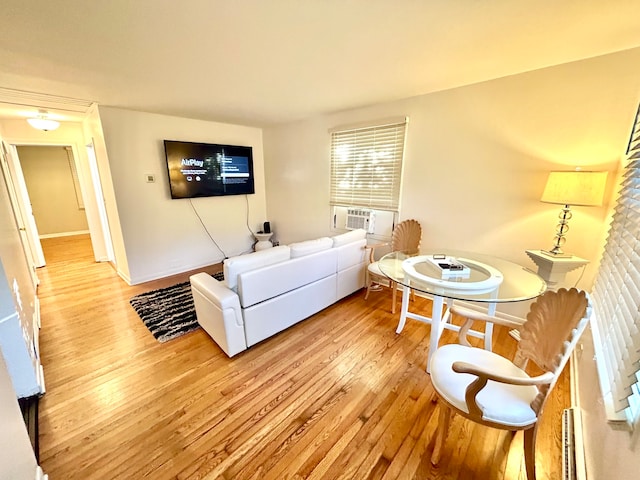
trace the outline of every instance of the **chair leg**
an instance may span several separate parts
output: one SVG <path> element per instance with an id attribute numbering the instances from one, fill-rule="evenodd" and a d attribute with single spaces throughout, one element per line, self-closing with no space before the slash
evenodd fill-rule
<path id="1" fill-rule="evenodd" d="M 371 289 L 371 277 L 368 272 L 367 270 L 365 273 L 365 282 L 367 290 L 366 291 L 364 299 L 367 300 Z"/>
<path id="2" fill-rule="evenodd" d="M 364 299 L 367 300 L 369 295 L 371 291 L 378 291 L 382 289 L 380 284 L 372 278 L 372 276 L 368 270 L 367 270 L 365 274 L 365 285 L 367 289 L 365 295 Z"/>
<path id="3" fill-rule="evenodd" d="M 524 431 L 524 445 L 525 463 L 527 478 L 529 480 L 536 480 L 535 467 L 535 445 L 537 430 L 537 422 L 535 426 Z"/>
<path id="4" fill-rule="evenodd" d="M 432 453 L 431 460 L 432 465 L 436 466 L 438 464 L 448 431 L 451 413 L 448 407 L 441 402 L 439 408 L 440 408 L 439 421 L 435 440 L 434 449 Z"/>
<path id="5" fill-rule="evenodd" d="M 397 302 L 396 298 L 397 288 L 397 282 L 390 282 L 392 285 L 393 290 L 394 288 L 392 295 L 393 295 L 392 302 L 392 309 L 391 311 L 394 315 L 396 311 L 396 306 Z M 409 289 L 409 298 L 414 301 L 415 301 L 415 294 L 413 289 Z"/>

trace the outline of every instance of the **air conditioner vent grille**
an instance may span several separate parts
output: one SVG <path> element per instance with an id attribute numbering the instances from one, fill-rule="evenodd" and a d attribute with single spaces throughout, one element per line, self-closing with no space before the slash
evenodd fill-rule
<path id="1" fill-rule="evenodd" d="M 575 436 L 574 411 L 573 409 L 564 409 L 562 416 L 562 433 L 563 443 L 562 448 L 563 480 L 577 480 L 576 463 L 576 440 Z"/>
<path id="2" fill-rule="evenodd" d="M 373 210 L 358 208 L 348 208 L 346 216 L 346 223 L 345 228 L 350 230 L 363 229 L 369 233 L 373 232 L 375 226 L 374 222 L 375 216 Z"/>

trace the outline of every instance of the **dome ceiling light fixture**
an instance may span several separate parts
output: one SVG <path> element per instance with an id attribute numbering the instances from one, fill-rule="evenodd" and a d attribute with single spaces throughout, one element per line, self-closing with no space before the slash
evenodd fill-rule
<path id="1" fill-rule="evenodd" d="M 34 118 L 28 118 L 27 121 L 32 127 L 44 131 L 51 131 L 56 129 L 60 126 L 60 122 L 57 121 L 50 118 L 48 112 L 45 110 L 38 110 L 38 116 Z"/>

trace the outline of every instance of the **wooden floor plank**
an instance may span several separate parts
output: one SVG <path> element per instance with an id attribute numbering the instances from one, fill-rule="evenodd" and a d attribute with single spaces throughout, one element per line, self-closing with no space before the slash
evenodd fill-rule
<path id="1" fill-rule="evenodd" d="M 316 315 L 230 359 L 201 329 L 163 344 L 154 340 L 128 302 L 133 295 L 186 281 L 191 272 L 129 287 L 108 263 L 95 263 L 88 235 L 42 240 L 47 266 L 38 270 L 42 323 L 40 338 L 47 390 L 40 403 L 40 463 L 51 479 L 177 479 L 215 478 L 228 479 L 453 479 L 490 478 L 510 480 L 524 478 L 521 433 L 513 437 L 454 416 L 439 467 L 429 464 L 439 411 L 425 366 L 429 326 L 409 320 L 401 335 L 394 334 L 399 316 L 389 313 L 390 291 L 375 292 L 366 302 L 362 291 L 348 297 Z M 561 478 L 560 417 L 568 402 L 568 375 L 565 371 L 545 410 L 539 437 L 537 463 L 539 478 Z M 504 329 L 496 328 L 494 342 L 496 351 L 509 357 L 516 344 Z M 425 298 L 416 298 L 411 308 L 428 312 L 432 304 Z M 448 330 L 443 336 L 442 343 L 456 341 Z M 220 270 L 219 264 L 202 270 L 212 273 Z"/>

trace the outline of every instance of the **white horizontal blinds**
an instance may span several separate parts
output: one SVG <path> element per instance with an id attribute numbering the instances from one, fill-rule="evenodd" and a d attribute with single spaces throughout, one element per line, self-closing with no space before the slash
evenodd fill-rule
<path id="1" fill-rule="evenodd" d="M 592 295 L 595 315 L 594 336 L 601 344 L 596 346 L 598 369 L 605 369 L 601 377 L 607 380 L 608 385 L 604 385 L 606 395 L 610 394 L 614 410 L 625 414 L 628 422 L 635 423 L 640 419 L 640 213 L 640 110 L 639 106 L 627 152 L 627 161 L 617 204 Z"/>
<path id="2" fill-rule="evenodd" d="M 331 173 L 330 204 L 335 205 L 371 207 L 386 210 L 397 210 L 399 205 L 401 176 L 406 126 L 406 120 L 380 125 L 331 132 Z"/>

